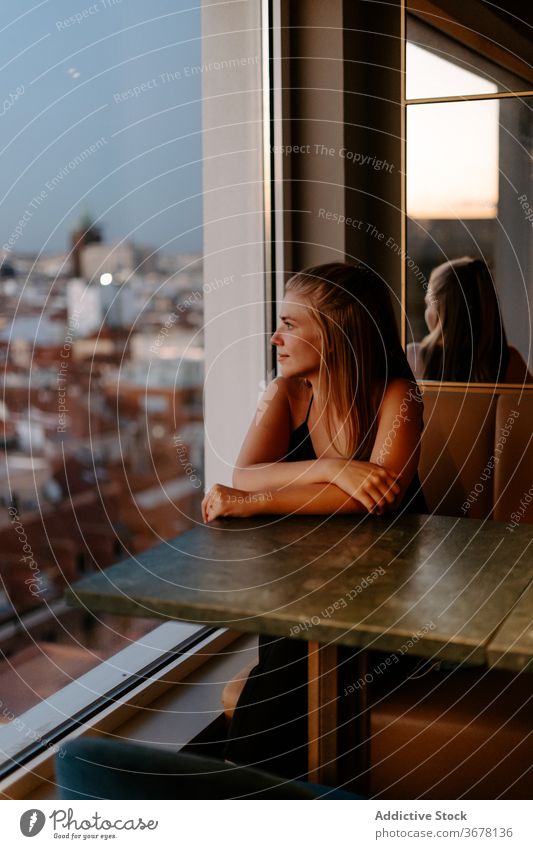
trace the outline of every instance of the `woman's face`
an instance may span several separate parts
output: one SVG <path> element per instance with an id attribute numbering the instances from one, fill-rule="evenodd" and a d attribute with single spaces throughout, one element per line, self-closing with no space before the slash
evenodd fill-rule
<path id="1" fill-rule="evenodd" d="M 321 343 L 319 331 L 313 319 L 313 312 L 307 300 L 296 292 L 287 292 L 281 306 L 280 317 L 280 323 L 271 338 L 271 343 L 276 346 L 278 359 L 283 377 L 297 377 L 308 378 L 318 375 L 321 355 Z"/>

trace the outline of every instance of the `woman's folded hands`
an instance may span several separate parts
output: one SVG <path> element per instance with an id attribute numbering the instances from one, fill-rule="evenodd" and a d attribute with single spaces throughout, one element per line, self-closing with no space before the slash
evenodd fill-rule
<path id="1" fill-rule="evenodd" d="M 265 490 L 247 491 L 217 483 L 206 493 L 201 506 L 203 522 L 208 522 L 220 517 L 247 517 L 263 513 L 288 512 L 304 512 L 299 507 L 309 507 L 305 512 L 313 512 L 312 505 L 314 501 L 317 512 L 322 512 L 316 500 L 317 485 L 298 485 L 281 483 L 278 488 L 272 486 Z M 398 475 L 389 469 L 371 462 L 347 460 L 340 458 L 325 458 L 315 462 L 320 464 L 322 483 L 336 487 L 361 506 L 360 511 L 380 515 L 396 507 L 401 491 Z M 302 500 L 306 501 L 306 505 L 299 505 Z M 270 470 L 269 478 L 273 478 Z"/>

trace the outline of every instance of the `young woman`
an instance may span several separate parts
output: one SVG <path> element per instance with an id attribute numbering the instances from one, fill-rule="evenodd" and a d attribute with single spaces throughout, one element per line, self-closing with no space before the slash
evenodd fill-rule
<path id="1" fill-rule="evenodd" d="M 277 351 L 281 374 L 267 388 L 242 446 L 233 474 L 234 488 L 216 484 L 206 495 L 201 506 L 206 523 L 220 517 L 260 514 L 380 514 L 401 509 L 426 513 L 417 473 L 422 417 L 422 400 L 401 346 L 387 287 L 377 275 L 362 265 L 332 263 L 306 269 L 288 280 L 278 327 L 271 340 Z M 241 694 L 229 732 L 226 757 L 234 762 L 252 764 L 290 778 L 306 774 L 307 767 L 307 645 L 302 641 L 261 636 L 259 644 L 259 663 L 253 670 Z"/>
<path id="2" fill-rule="evenodd" d="M 463 257 L 441 264 L 431 272 L 425 299 L 426 305 L 425 320 L 430 332 L 421 342 L 408 345 L 407 356 L 416 378 L 432 380 L 455 381 L 529 383 L 533 381 L 524 362 L 516 349 L 508 345 L 497 296 L 488 267 L 481 259 Z"/>

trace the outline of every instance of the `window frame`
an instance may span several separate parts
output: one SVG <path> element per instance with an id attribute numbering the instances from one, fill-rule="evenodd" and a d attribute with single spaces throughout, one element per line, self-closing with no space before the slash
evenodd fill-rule
<path id="1" fill-rule="evenodd" d="M 135 643 L 122 650 L 17 718 L 34 734 L 36 726 L 40 731 L 37 741 L 24 744 L 24 730 L 18 730 L 6 747 L 0 742 L 2 760 L 0 764 L 0 798 L 22 798 L 34 787 L 53 776 L 53 760 L 56 754 L 60 757 L 63 743 L 88 733 L 108 733 L 119 727 L 135 711 L 151 703 L 163 693 L 181 681 L 241 636 L 238 632 L 174 622 L 162 625 Z M 58 723 L 58 715 L 63 716 L 63 721 Z M 0 732 L 9 730 L 7 724 Z M 65 711 L 71 712 L 65 720 Z"/>
<path id="2" fill-rule="evenodd" d="M 206 647 L 217 652 L 241 635 L 235 632 L 178 622 L 161 624 L 139 640 L 101 663 L 53 695 L 14 719 L 23 728 L 0 727 L 0 795 L 8 796 L 15 786 L 42 781 L 41 771 L 49 775 L 54 754 L 51 747 L 93 729 L 113 715 L 118 725 L 125 704 L 140 705 L 160 695 L 162 678 L 169 687 L 191 670 L 191 657 L 197 666 L 209 660 L 209 653 L 202 659 L 202 652 Z M 257 99 L 257 90 L 237 93 L 250 103 L 255 96 L 256 115 L 250 108 L 249 126 L 260 123 L 258 136 L 264 146 L 263 155 L 251 163 L 248 183 L 241 181 L 246 190 L 255 190 L 260 202 L 255 225 L 257 237 L 249 243 L 249 260 L 255 269 L 253 284 L 256 300 L 256 322 L 268 333 L 275 309 L 275 263 L 280 261 L 280 250 L 274 239 L 274 204 L 275 194 L 272 111 L 274 104 L 272 88 L 273 60 L 273 13 L 278 0 L 249 0 L 244 12 L 240 5 L 222 0 L 201 0 L 202 22 L 202 62 L 212 61 L 217 50 L 224 52 L 228 40 L 235 56 L 235 42 L 259 31 L 258 86 L 261 96 Z M 239 445 L 257 401 L 258 389 L 269 376 L 269 340 L 258 336 L 253 342 L 257 360 L 250 375 L 249 363 L 235 358 L 230 365 L 236 370 L 234 383 L 242 390 L 237 404 L 228 404 L 226 388 L 215 385 L 205 390 L 204 431 L 214 430 L 222 410 L 229 420 L 223 436 L 233 432 Z M 207 280 L 225 275 L 220 265 L 232 265 L 232 251 L 239 260 L 240 255 L 230 239 L 223 249 L 204 257 L 204 275 Z M 209 310 L 212 299 L 234 311 L 230 286 L 204 293 L 204 307 Z M 206 489 L 214 482 L 220 469 L 214 448 L 206 443 Z M 210 324 L 206 319 L 206 374 L 220 345 L 220 340 L 211 338 Z M 207 106 L 220 114 L 220 102 L 209 93 L 210 75 L 204 74 L 202 93 Z M 204 246 L 221 227 L 221 220 L 215 215 L 206 223 L 204 213 Z M 203 197 L 211 199 L 221 187 L 210 184 L 204 170 Z M 235 310 L 230 332 L 243 333 Z M 235 123 L 235 139 L 240 141 L 242 126 Z M 246 16 L 258 24 L 246 29 Z M 11 737 L 3 746 L 2 731 Z M 39 738 L 27 743 L 30 731 Z M 226 210 L 229 228 L 231 224 L 231 210 Z M 219 121 L 227 134 L 228 127 L 225 121 Z"/>
<path id="3" fill-rule="evenodd" d="M 405 349 L 407 341 L 407 263 L 409 259 L 407 236 L 407 143 L 407 109 L 418 105 L 472 102 L 487 100 L 521 99 L 533 96 L 533 88 L 519 85 L 521 78 L 503 63 L 499 64 L 489 50 L 486 57 L 481 57 L 467 39 L 463 43 L 453 36 L 454 29 L 450 18 L 445 17 L 431 20 L 431 26 L 415 14 L 409 7 L 409 0 L 401 0 L 401 39 L 402 43 L 401 56 L 401 169 L 402 173 L 401 190 L 401 297 L 402 307 L 400 333 L 402 345 Z M 487 94 L 474 94 L 439 96 L 416 98 L 407 98 L 406 58 L 407 44 L 407 25 L 408 17 L 417 33 L 432 33 L 432 41 L 441 42 L 450 49 L 450 55 L 455 51 L 462 67 L 469 55 L 478 60 L 481 75 L 485 75 L 490 67 L 497 67 L 501 70 L 500 77 L 510 86 L 515 81 L 516 87 Z M 440 383 L 442 387 L 452 386 L 456 389 L 460 388 L 466 392 L 476 391 L 475 383 L 469 382 Z M 499 384 L 483 384 L 495 388 L 508 387 L 510 391 L 523 390 L 522 384 L 511 383 Z M 425 4 L 424 0 L 418 0 L 418 5 L 423 8 Z M 422 381 L 432 386 L 433 381 Z"/>

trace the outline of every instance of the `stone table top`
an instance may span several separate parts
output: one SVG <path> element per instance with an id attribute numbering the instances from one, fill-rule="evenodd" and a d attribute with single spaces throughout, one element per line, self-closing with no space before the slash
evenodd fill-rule
<path id="1" fill-rule="evenodd" d="M 200 526 L 139 555 L 127 559 L 104 571 L 86 577 L 69 588 L 66 595 L 68 602 L 94 611 L 188 621 L 247 632 L 261 633 L 396 652 L 439 658 L 475 665 L 488 663 L 487 648 L 498 632 L 507 633 L 504 624 L 512 609 L 533 579 L 533 526 L 522 525 L 509 534 L 505 523 L 426 515 L 377 517 L 346 515 L 333 516 L 255 517 L 251 519 L 224 519 Z M 532 639 L 529 631 L 528 652 L 532 652 Z"/>
<path id="2" fill-rule="evenodd" d="M 488 646 L 488 661 L 491 666 L 516 671 L 528 671 L 533 672 L 533 582 L 526 589 L 515 606 L 496 633 Z"/>

